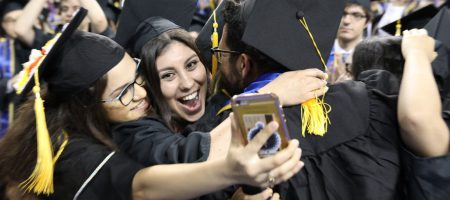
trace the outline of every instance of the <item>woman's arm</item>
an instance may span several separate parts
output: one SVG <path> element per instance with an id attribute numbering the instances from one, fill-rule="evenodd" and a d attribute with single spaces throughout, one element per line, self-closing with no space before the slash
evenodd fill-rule
<path id="1" fill-rule="evenodd" d="M 400 125 L 402 138 L 408 148 L 418 155 L 428 157 L 434 157 L 449 154 L 450 136 L 448 128 L 442 118 L 441 102 L 437 86 L 432 73 L 431 63 L 436 56 L 434 49 L 434 40 L 428 36 L 425 30 L 419 30 L 415 29 L 410 31 L 405 31 L 402 42 L 402 51 L 405 61 L 403 76 L 400 89 L 398 105 L 398 118 Z"/>
<path id="2" fill-rule="evenodd" d="M 306 101 L 315 97 L 321 96 L 326 93 L 328 89 L 326 86 L 327 73 L 323 72 L 318 69 L 307 69 L 305 70 L 301 70 L 285 72 L 283 73 L 270 83 L 265 86 L 257 91 L 260 93 L 267 93 L 271 92 L 276 94 L 279 98 L 282 105 L 287 106 L 300 104 Z"/>
<path id="3" fill-rule="evenodd" d="M 91 25 L 90 24 L 91 30 L 92 32 L 97 33 L 103 33 L 108 27 L 108 23 L 105 15 L 103 10 L 97 1 L 89 0 L 80 0 L 80 6 L 88 10 L 88 12 L 87 16 L 90 21 Z"/>
<path id="4" fill-rule="evenodd" d="M 287 148 L 272 156 L 261 159 L 258 155 L 259 150 L 265 142 L 278 127 L 275 121 L 266 126 L 247 146 L 242 146 L 242 139 L 238 128 L 233 119 L 231 123 L 233 136 L 230 149 L 226 158 L 201 163 L 189 164 L 163 165 L 159 165 L 143 169 L 135 175 L 132 186 L 134 199 L 188 199 L 219 190 L 233 184 L 245 184 L 263 187 L 269 186 L 269 177 L 274 177 L 277 184 L 288 179 L 299 171 L 304 164 L 300 161 L 301 152 L 298 147 L 298 140 L 292 140 Z"/>
<path id="5" fill-rule="evenodd" d="M 20 40 L 29 46 L 32 46 L 35 38 L 36 33 L 34 32 L 33 28 L 34 24 L 38 18 L 45 5 L 47 2 L 47 0 L 30 0 L 25 6 L 21 15 L 17 20 L 16 24 L 15 25 L 15 32 L 17 35 L 19 40 Z"/>

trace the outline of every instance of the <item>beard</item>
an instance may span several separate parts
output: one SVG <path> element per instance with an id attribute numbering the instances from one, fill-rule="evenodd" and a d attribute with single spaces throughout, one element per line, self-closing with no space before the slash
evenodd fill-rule
<path id="1" fill-rule="evenodd" d="M 235 95 L 240 94 L 244 91 L 245 87 L 244 86 L 242 77 L 240 72 L 234 66 L 230 67 L 229 74 L 226 74 L 222 72 L 220 72 L 219 85 L 219 89 L 223 89 L 231 96 Z"/>

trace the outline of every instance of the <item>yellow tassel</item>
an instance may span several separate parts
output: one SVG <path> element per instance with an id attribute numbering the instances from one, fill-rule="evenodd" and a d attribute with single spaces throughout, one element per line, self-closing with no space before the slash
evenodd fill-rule
<path id="1" fill-rule="evenodd" d="M 213 48 L 218 47 L 219 41 L 217 29 L 218 28 L 218 24 L 216 18 L 216 13 L 214 10 L 213 15 L 214 20 L 213 27 L 214 31 L 212 35 L 212 46 Z M 218 67 L 218 61 L 215 55 L 213 53 L 212 58 L 212 76 L 214 77 L 217 71 Z"/>
<path id="2" fill-rule="evenodd" d="M 37 131 L 37 158 L 36 165 L 31 175 L 25 181 L 20 184 L 20 187 L 24 188 L 27 191 L 31 191 L 37 194 L 44 194 L 48 195 L 53 193 L 53 152 L 50 137 L 47 128 L 44 110 L 43 101 L 40 96 L 39 91 L 40 90 L 39 86 L 35 86 L 33 90 L 36 95 L 35 104 L 36 125 Z"/>
<path id="3" fill-rule="evenodd" d="M 302 136 L 305 137 L 305 132 L 306 130 L 311 134 L 322 136 L 327 132 L 330 121 L 328 115 L 331 109 L 329 105 L 323 102 L 323 99 L 318 98 L 314 98 L 305 102 L 301 105 L 302 117 Z"/>
<path id="4" fill-rule="evenodd" d="M 302 132 L 302 136 L 305 137 L 305 132 L 307 131 L 311 134 L 322 136 L 327 132 L 330 121 L 328 114 L 331 110 L 331 105 L 324 103 L 324 96 L 320 97 L 322 98 L 316 97 L 305 102 L 301 106 L 301 110 L 302 118 L 301 116 Z M 307 23 L 305 18 L 303 16 L 299 21 L 307 32 L 310 38 L 318 56 L 326 72 L 327 68 L 321 53 L 316 43 Z"/>
<path id="5" fill-rule="evenodd" d="M 402 27 L 401 20 L 397 20 L 396 27 L 395 37 L 396 36 L 401 36 L 401 29 Z"/>
<path id="6" fill-rule="evenodd" d="M 42 53 L 27 64 L 24 69 L 21 77 L 19 86 L 23 89 L 32 71 L 35 70 L 33 75 L 35 84 L 33 91 L 35 94 L 35 103 L 34 108 L 35 112 L 36 124 L 37 152 L 36 165 L 31 175 L 25 180 L 19 184 L 19 187 L 29 192 L 33 192 L 39 195 L 43 194 L 48 195 L 52 194 L 54 191 L 53 180 L 54 164 L 61 154 L 68 141 L 67 133 L 63 131 L 64 135 L 64 140 L 55 157 L 53 157 L 53 148 L 47 126 L 44 108 L 44 102 L 40 94 L 39 67 L 45 59 L 47 54 L 56 42 L 61 34 L 59 33 L 54 38 L 47 42 L 40 52 Z"/>
<path id="7" fill-rule="evenodd" d="M 37 68 L 35 74 L 34 72 L 35 86 L 33 87 L 33 91 L 36 97 L 34 106 L 36 119 L 37 145 L 37 156 L 36 165 L 32 173 L 26 180 L 22 182 L 19 186 L 27 191 L 31 191 L 37 194 L 44 194 L 48 195 L 53 193 L 53 151 L 51 142 L 47 127 L 45 113 L 42 99 L 40 95 L 40 87 L 38 74 L 38 70 Z"/>

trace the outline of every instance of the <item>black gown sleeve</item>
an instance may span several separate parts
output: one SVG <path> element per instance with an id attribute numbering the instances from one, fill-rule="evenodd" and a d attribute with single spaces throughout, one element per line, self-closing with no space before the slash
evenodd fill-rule
<path id="1" fill-rule="evenodd" d="M 415 155 L 404 148 L 402 150 L 402 160 L 404 164 L 405 175 L 404 178 L 407 185 L 407 199 L 414 200 L 435 200 L 450 199 L 450 153 L 444 156 L 428 158 L 422 158 Z"/>
<path id="2" fill-rule="evenodd" d="M 160 164 L 187 163 L 199 162 L 207 160 L 209 154 L 211 138 L 209 133 L 201 132 L 191 132 L 185 135 L 173 133 L 159 121 L 153 118 L 145 118 L 140 120 L 125 123 L 114 126 L 113 131 L 113 135 L 114 141 L 118 144 L 120 149 L 126 153 L 132 158 L 144 166 L 148 166 Z"/>

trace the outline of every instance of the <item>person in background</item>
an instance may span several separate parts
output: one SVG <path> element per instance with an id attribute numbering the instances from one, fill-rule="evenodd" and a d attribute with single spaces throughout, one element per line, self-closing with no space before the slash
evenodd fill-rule
<path id="1" fill-rule="evenodd" d="M 57 30 L 53 30 L 56 32 L 61 31 L 62 25 L 68 23 L 80 6 L 82 6 L 90 11 L 87 17 L 79 29 L 85 31 L 90 31 L 113 38 L 114 34 L 109 27 L 106 18 L 102 9 L 96 1 L 84 0 L 61 0 L 59 8 L 59 13 L 61 22 L 61 26 L 57 26 Z M 15 27 L 15 31 L 20 40 L 34 48 L 38 48 L 47 42 L 51 38 L 53 34 L 39 32 L 34 26 L 34 21 L 38 19 L 42 11 L 47 5 L 49 1 L 43 0 L 30 0 L 24 8 L 24 12 L 17 21 L 17 26 Z"/>
<path id="2" fill-rule="evenodd" d="M 348 73 L 352 55 L 355 48 L 364 38 L 364 32 L 370 23 L 372 18 L 370 10 L 370 2 L 367 0 L 358 0 L 356 1 L 352 1 L 346 4 L 343 17 L 342 17 L 338 31 L 337 37 L 334 43 L 334 45 L 327 63 L 328 68 L 327 72 L 329 76 L 328 82 L 333 83 L 339 81 L 348 80 L 350 77 Z"/>
<path id="3" fill-rule="evenodd" d="M 1 24 L 0 29 L 0 121 L 0 137 L 2 137 L 10 123 L 13 122 L 15 108 L 18 105 L 14 102 L 15 92 L 14 85 L 18 79 L 18 74 L 22 68 L 22 63 L 27 61 L 30 50 L 29 46 L 17 39 L 17 36 L 14 30 L 15 24 L 23 12 L 23 5 L 16 1 L 11 1 L 9 0 L 1 2 L 0 15 Z"/>

